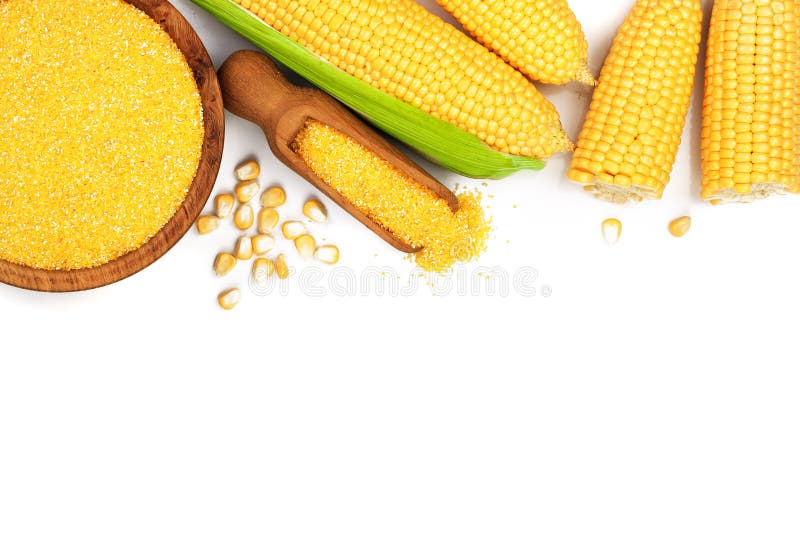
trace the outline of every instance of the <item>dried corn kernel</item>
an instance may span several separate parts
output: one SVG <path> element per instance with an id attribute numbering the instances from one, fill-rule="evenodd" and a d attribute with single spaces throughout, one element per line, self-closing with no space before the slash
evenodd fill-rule
<path id="1" fill-rule="evenodd" d="M 196 222 L 196 228 L 200 234 L 207 234 L 219 228 L 221 220 L 218 217 L 210 215 L 201 215 Z"/>
<path id="2" fill-rule="evenodd" d="M 691 226 L 691 217 L 687 216 L 683 216 L 673 220 L 669 223 L 668 227 L 670 234 L 676 237 L 681 237 L 686 234 L 689 230 Z"/>
<path id="3" fill-rule="evenodd" d="M 260 187 L 256 180 L 249 180 L 240 182 L 236 185 L 235 190 L 236 196 L 238 201 L 243 204 L 248 202 L 258 194 Z"/>
<path id="4" fill-rule="evenodd" d="M 150 240 L 180 209 L 198 168 L 204 136 L 201 101 L 191 68 L 169 35 L 151 18 L 128 2 L 100 0 L 66 1 L 38 0 L 8 0 L 0 2 L 0 241 L 0 259 L 47 270 L 67 270 L 93 267 L 110 262 Z"/>
<path id="5" fill-rule="evenodd" d="M 795 0 L 719 0 L 714 2 L 707 39 L 700 152 L 702 175 L 701 197 L 715 204 L 722 202 L 750 202 L 776 194 L 798 190 L 800 183 L 800 66 L 797 59 L 800 53 L 800 3 Z"/>
<path id="6" fill-rule="evenodd" d="M 277 210 L 270 208 L 263 208 L 259 213 L 257 226 L 259 233 L 269 233 L 276 228 L 280 218 Z"/>
<path id="7" fill-rule="evenodd" d="M 215 273 L 219 276 L 224 276 L 231 272 L 237 263 L 236 257 L 226 252 L 222 252 L 217 255 L 215 259 L 213 268 Z"/>
<path id="8" fill-rule="evenodd" d="M 283 236 L 287 239 L 293 240 L 302 235 L 306 233 L 306 229 L 305 224 L 299 221 L 288 221 L 282 224 L 282 230 Z"/>
<path id="9" fill-rule="evenodd" d="M 305 234 L 297 237 L 294 241 L 295 246 L 301 258 L 306 259 L 311 259 L 314 255 L 316 248 L 316 242 L 312 235 Z"/>
<path id="10" fill-rule="evenodd" d="M 265 254 L 271 250 L 275 247 L 275 240 L 273 236 L 269 234 L 257 234 L 251 238 L 253 252 L 257 255 L 261 255 Z"/>
<path id="11" fill-rule="evenodd" d="M 234 171 L 236 178 L 240 181 L 257 180 L 260 174 L 260 167 L 257 161 L 253 160 L 247 160 L 237 166 Z"/>
<path id="12" fill-rule="evenodd" d="M 337 246 L 331 245 L 324 245 L 317 248 L 315 252 L 315 257 L 317 260 L 327 264 L 336 264 L 339 260 L 339 250 Z"/>
<path id="13" fill-rule="evenodd" d="M 303 214 L 310 219 L 315 222 L 321 223 L 327 221 L 327 211 L 323 204 L 318 199 L 311 199 L 304 204 L 303 209 Z"/>
<path id="14" fill-rule="evenodd" d="M 281 253 L 277 257 L 275 261 L 275 269 L 279 278 L 282 279 L 287 279 L 289 275 L 289 268 L 287 264 L 285 255 Z"/>
<path id="15" fill-rule="evenodd" d="M 241 236 L 237 241 L 235 246 L 234 253 L 236 257 L 240 260 L 248 260 L 252 258 L 253 254 L 253 250 L 252 241 L 250 237 L 246 236 Z"/>
<path id="16" fill-rule="evenodd" d="M 615 245 L 620 239 L 622 228 L 621 222 L 618 219 L 610 218 L 603 221 L 601 227 L 604 240 L 610 245 Z"/>
<path id="17" fill-rule="evenodd" d="M 220 194 L 215 197 L 214 203 L 216 216 L 222 219 L 227 218 L 232 213 L 235 206 L 235 199 L 233 195 L 229 194 Z"/>
<path id="18" fill-rule="evenodd" d="M 458 194 L 459 208 L 456 214 L 452 212 L 448 203 L 370 151 L 361 144 L 338 131 L 315 120 L 309 120 L 293 142 L 293 149 L 319 177 L 370 218 L 388 230 L 401 241 L 413 247 L 423 247 L 413 256 L 417 264 L 426 271 L 440 272 L 448 270 L 457 262 L 475 260 L 485 248 L 491 227 L 483 212 L 480 192 L 463 192 Z"/>
<path id="19" fill-rule="evenodd" d="M 222 292 L 218 295 L 218 302 L 220 306 L 225 310 L 230 310 L 234 308 L 241 300 L 241 290 L 237 288 L 233 288 Z"/>
<path id="20" fill-rule="evenodd" d="M 241 230 L 247 230 L 253 225 L 254 219 L 254 213 L 252 208 L 249 204 L 239 205 L 234 214 L 234 222 L 237 228 Z"/>
<path id="21" fill-rule="evenodd" d="M 251 276 L 254 281 L 260 284 L 265 283 L 268 278 L 273 275 L 275 269 L 275 265 L 273 261 L 267 258 L 256 258 L 253 263 Z"/>
<path id="22" fill-rule="evenodd" d="M 261 197 L 261 206 L 269 208 L 273 208 L 281 206 L 286 203 L 286 195 L 284 189 L 279 186 L 273 186 L 266 190 Z"/>

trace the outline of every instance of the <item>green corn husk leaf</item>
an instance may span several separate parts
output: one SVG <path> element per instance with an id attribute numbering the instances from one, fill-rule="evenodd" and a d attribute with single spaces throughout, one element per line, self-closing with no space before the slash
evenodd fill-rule
<path id="1" fill-rule="evenodd" d="M 231 0 L 191 0 L 224 24 L 252 42 L 284 65 L 353 109 L 379 128 L 417 151 L 430 160 L 461 175 L 476 178 L 502 178 L 522 169 L 539 170 L 544 169 L 544 163 L 538 159 L 511 155 L 492 149 L 477 137 L 455 126 L 379 90 L 341 70 L 332 64 L 313 54 L 297 43 L 279 32 Z"/>

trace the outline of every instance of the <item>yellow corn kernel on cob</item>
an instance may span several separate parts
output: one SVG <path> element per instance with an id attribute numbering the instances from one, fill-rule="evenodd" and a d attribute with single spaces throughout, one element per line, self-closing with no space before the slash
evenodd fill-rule
<path id="1" fill-rule="evenodd" d="M 604 199 L 620 203 L 647 198 L 660 198 L 668 181 L 678 148 L 690 100 L 701 33 L 702 14 L 700 0 L 637 0 L 615 38 L 602 70 L 568 173 L 569 179 L 585 185 L 585 189 Z"/>
<path id="2" fill-rule="evenodd" d="M 335 66 L 377 88 L 438 118 L 449 122 L 476 136 L 493 148 L 514 155 L 545 158 L 558 151 L 571 150 L 572 144 L 562 129 L 557 111 L 523 75 L 467 36 L 411 0 L 234 0 L 240 5 L 280 32 Z"/>
<path id="3" fill-rule="evenodd" d="M 588 45 L 579 22 L 565 0 L 436 0 L 440 5 L 457 19 L 468 32 L 487 47 L 530 78 L 546 83 L 561 84 L 576 81 L 593 86 L 596 82 L 588 67 Z"/>
<path id="4" fill-rule="evenodd" d="M 721 201 L 751 201 L 775 193 L 798 190 L 800 186 L 800 105 L 798 87 L 800 80 L 800 66 L 798 62 L 800 3 L 793 0 L 716 0 L 712 13 L 707 48 L 701 151 L 702 175 L 702 197 L 715 203 Z"/>

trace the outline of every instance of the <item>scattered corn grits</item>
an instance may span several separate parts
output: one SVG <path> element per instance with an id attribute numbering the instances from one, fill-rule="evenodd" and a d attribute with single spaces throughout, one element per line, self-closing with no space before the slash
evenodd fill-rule
<path id="1" fill-rule="evenodd" d="M 484 251 L 491 226 L 484 214 L 479 193 L 465 192 L 458 194 L 459 210 L 454 214 L 446 201 L 413 180 L 348 136 L 318 121 L 310 120 L 296 138 L 292 147 L 317 175 L 373 220 L 388 230 L 400 240 L 413 247 L 423 247 L 414 256 L 417 265 L 428 272 L 445 272 L 457 262 L 466 262 L 476 258 Z"/>
<path id="2" fill-rule="evenodd" d="M 170 220 L 185 198 L 199 164 L 203 140 L 202 103 L 191 69 L 170 36 L 145 14 L 122 0 L 53 1 L 49 0 L 0 0 L 0 113 L 0 259 L 46 270 L 66 270 L 99 266 L 142 246 Z"/>

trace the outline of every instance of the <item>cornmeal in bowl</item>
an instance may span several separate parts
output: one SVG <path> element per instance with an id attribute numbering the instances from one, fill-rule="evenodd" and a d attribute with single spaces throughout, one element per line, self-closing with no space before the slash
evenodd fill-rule
<path id="1" fill-rule="evenodd" d="M 0 259 L 27 266 L 49 270 L 70 270 L 100 266 L 142 246 L 172 218 L 183 202 L 199 166 L 204 134 L 201 98 L 190 67 L 170 36 L 151 18 L 123 0 L 0 0 L 0 201 Z"/>

